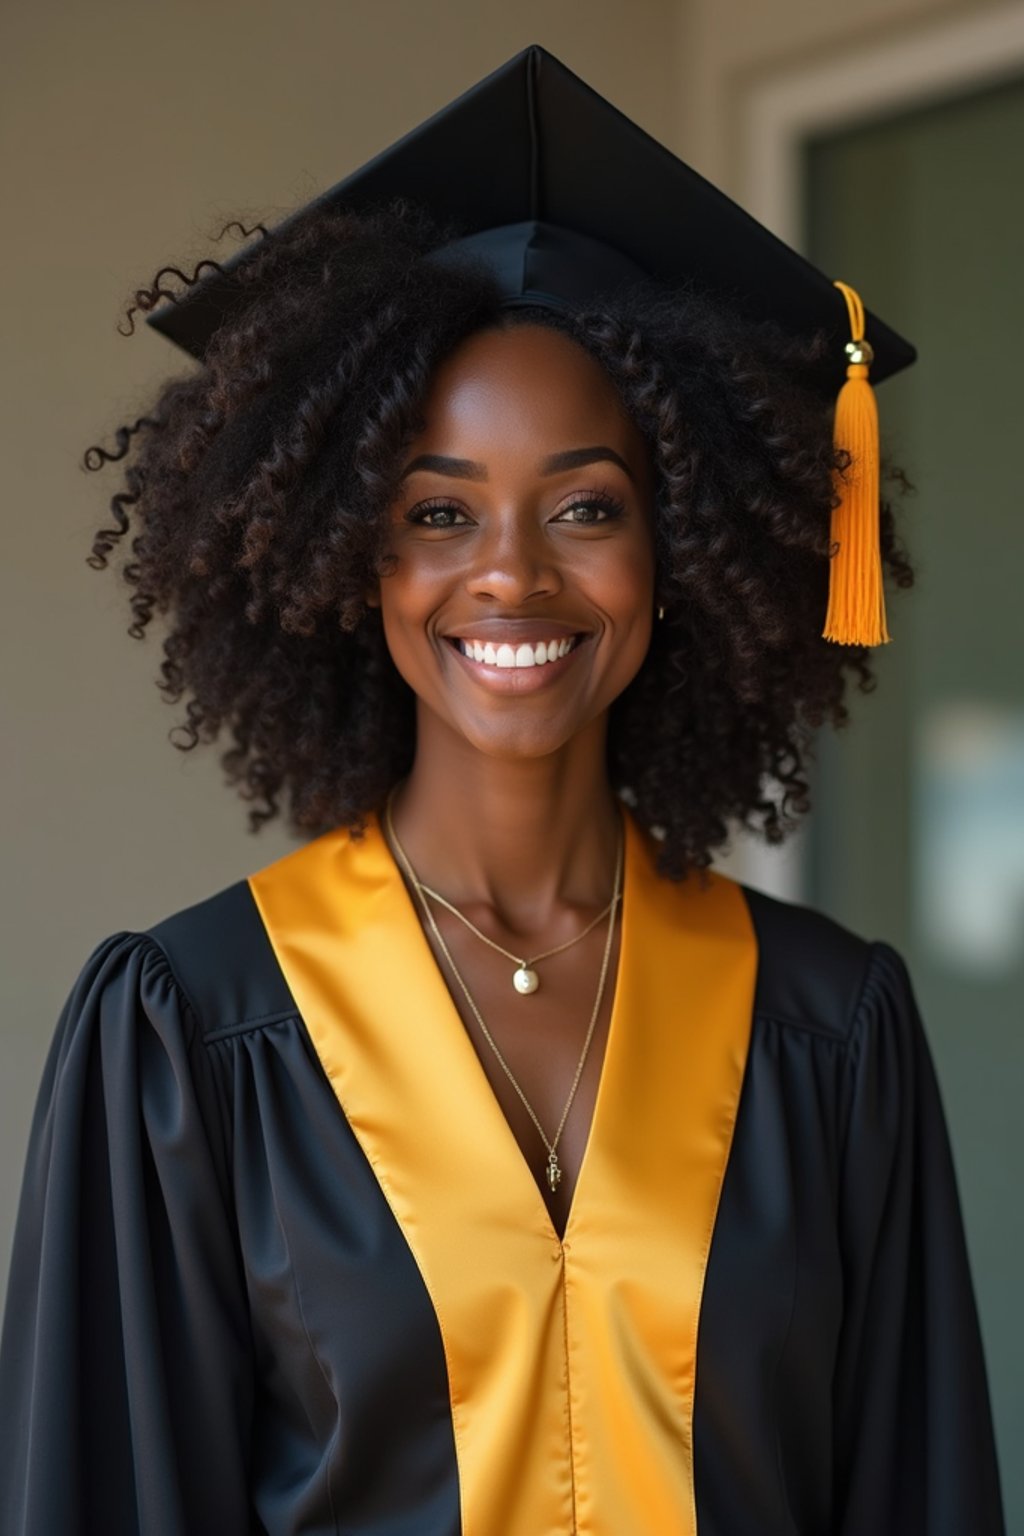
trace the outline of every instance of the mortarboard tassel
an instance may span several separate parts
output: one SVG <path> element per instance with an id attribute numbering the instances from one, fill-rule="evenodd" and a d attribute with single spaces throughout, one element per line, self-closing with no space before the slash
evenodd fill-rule
<path id="1" fill-rule="evenodd" d="M 839 280 L 835 284 L 847 302 L 852 338 L 845 348 L 848 357 L 847 378 L 838 395 L 835 411 L 834 442 L 850 456 L 851 465 L 837 487 L 840 499 L 832 514 L 831 537 L 835 551 L 830 562 L 829 599 L 823 637 L 841 644 L 873 646 L 890 641 L 885 615 L 879 526 L 880 504 L 879 432 L 877 406 L 868 375 L 874 352 L 865 338 L 864 306 L 858 294 Z"/>

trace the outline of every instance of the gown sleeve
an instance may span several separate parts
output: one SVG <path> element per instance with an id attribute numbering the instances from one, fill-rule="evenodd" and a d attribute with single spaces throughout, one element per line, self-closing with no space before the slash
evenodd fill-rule
<path id="1" fill-rule="evenodd" d="M 950 1145 L 934 1068 L 905 966 L 896 951 L 878 943 L 873 954 L 855 1024 L 849 1068 L 846 1134 L 841 1176 L 841 1238 L 844 1279 L 844 1322 L 835 1381 L 837 1536 L 1001 1536 L 1004 1530 L 986 1372 Z"/>
<path id="2" fill-rule="evenodd" d="M 247 1310 L 229 1209 L 228 1185 L 213 1119 L 196 1024 L 158 945 L 142 935 L 120 935 L 101 943 L 83 969 L 66 1003 L 47 1060 L 32 1127 L 15 1237 L 0 1364 L 0 1526 L 8 1536 L 240 1536 L 261 1528 L 250 1518 L 246 1471 L 251 1397 Z"/>

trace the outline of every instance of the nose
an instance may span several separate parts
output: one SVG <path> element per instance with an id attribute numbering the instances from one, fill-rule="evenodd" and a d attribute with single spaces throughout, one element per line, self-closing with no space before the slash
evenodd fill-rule
<path id="1" fill-rule="evenodd" d="M 476 544 L 472 566 L 467 578 L 467 589 L 472 596 L 496 601 L 511 607 L 535 597 L 553 595 L 561 590 L 563 583 L 553 551 L 541 528 L 533 518 L 497 518 L 492 529 L 483 531 Z"/>

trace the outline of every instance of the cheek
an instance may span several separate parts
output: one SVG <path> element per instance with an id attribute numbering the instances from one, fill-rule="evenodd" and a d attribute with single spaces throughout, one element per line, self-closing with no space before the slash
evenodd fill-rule
<path id="1" fill-rule="evenodd" d="M 622 550 L 613 570 L 608 572 L 604 583 L 603 604 L 621 640 L 621 670 L 616 680 L 619 687 L 625 687 L 640 668 L 648 651 L 653 633 L 655 574 L 655 563 L 652 538 L 646 536 L 638 539 L 631 547 Z"/>
<path id="2" fill-rule="evenodd" d="M 655 566 L 652 541 L 645 536 L 622 546 L 616 552 L 615 558 L 595 574 L 595 596 L 599 585 L 601 605 L 620 623 L 629 624 L 630 620 L 644 618 L 653 602 Z"/>
<path id="3" fill-rule="evenodd" d="M 415 665 L 415 658 L 421 644 L 425 617 L 429 610 L 423 602 L 423 595 L 414 584 L 406 583 L 399 585 L 396 578 L 381 585 L 381 616 L 385 640 L 392 658 L 404 676 L 410 664 Z"/>
<path id="4" fill-rule="evenodd" d="M 379 589 L 380 613 L 386 647 L 395 666 L 405 682 L 417 693 L 422 693 L 435 669 L 433 659 L 428 655 L 426 635 L 433 617 L 443 602 L 448 585 L 434 560 L 399 556 L 390 574 L 381 578 Z"/>
<path id="5" fill-rule="evenodd" d="M 396 632 L 416 626 L 420 627 L 441 599 L 443 582 L 439 562 L 431 559 L 429 550 L 417 550 L 414 555 L 406 551 L 395 551 L 389 573 L 382 577 L 379 590 L 382 612 L 387 625 Z"/>

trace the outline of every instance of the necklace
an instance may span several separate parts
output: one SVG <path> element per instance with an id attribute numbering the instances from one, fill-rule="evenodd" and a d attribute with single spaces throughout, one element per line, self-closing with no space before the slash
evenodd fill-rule
<path id="1" fill-rule="evenodd" d="M 605 989 L 615 925 L 615 910 L 621 898 L 623 855 L 623 839 L 621 823 L 617 850 L 613 896 L 605 915 L 609 916 L 608 931 L 603 954 L 597 992 L 583 1046 L 566 1103 L 553 1139 L 549 1141 L 537 1116 L 490 1032 L 454 960 L 437 924 L 425 892 L 395 831 L 391 811 L 393 790 L 385 806 L 385 821 L 388 838 L 411 884 L 418 894 L 433 935 L 481 1031 L 535 1126 L 548 1153 L 546 1180 L 553 1193 L 563 1179 L 557 1149 L 582 1073 L 589 1050 Z"/>
<path id="2" fill-rule="evenodd" d="M 540 980 L 534 967 L 542 960 L 563 952 L 586 937 L 612 910 L 615 898 L 579 933 L 564 943 L 531 957 L 520 957 L 509 951 L 481 931 L 464 914 L 442 895 L 418 880 L 417 889 L 453 914 L 478 938 L 493 949 L 515 963 L 517 967 L 512 976 L 513 986 L 518 995 L 529 995 L 539 990 Z"/>
<path id="3" fill-rule="evenodd" d="M 389 796 L 387 817 L 389 830 L 397 849 L 401 851 L 412 881 L 422 901 L 424 896 L 430 897 L 457 918 L 481 941 L 517 965 L 511 980 L 517 995 L 526 996 L 538 991 L 541 982 L 534 967 L 541 961 L 564 952 L 587 936 L 613 909 L 616 897 L 578 934 L 559 945 L 530 957 L 521 957 L 509 951 L 485 934 L 452 903 L 442 895 L 421 881 L 412 871 L 412 867 L 399 843 L 391 821 L 390 808 L 395 792 L 394 788 Z"/>

